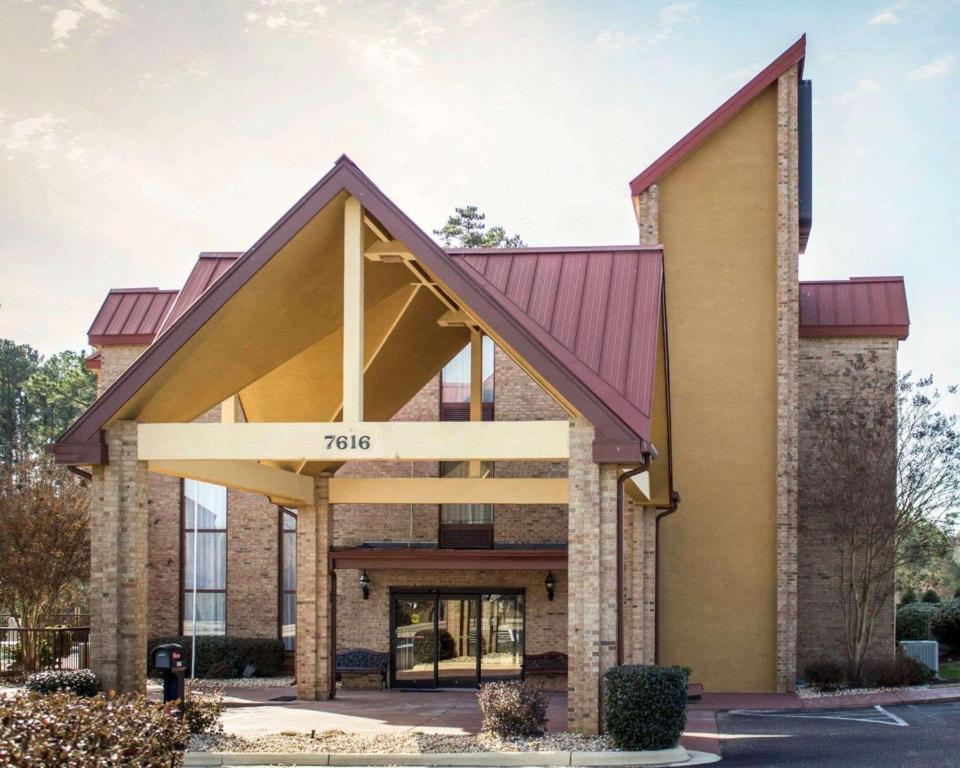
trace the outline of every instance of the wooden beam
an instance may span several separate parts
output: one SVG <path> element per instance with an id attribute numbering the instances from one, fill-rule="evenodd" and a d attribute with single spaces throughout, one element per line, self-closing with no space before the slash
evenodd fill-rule
<path id="1" fill-rule="evenodd" d="M 155 473 L 207 482 L 238 490 L 261 494 L 270 497 L 272 501 L 290 506 L 308 505 L 313 503 L 314 481 L 312 477 L 301 475 L 249 461 L 172 460 L 174 461 L 154 460 L 148 462 L 148 470 Z"/>
<path id="2" fill-rule="evenodd" d="M 379 461 L 412 460 L 417 461 L 500 460 L 559 461 L 569 459 L 569 427 L 567 421 L 489 422 L 245 423 L 231 424 L 205 423 L 142 423 L 138 425 L 138 459 L 143 460 L 228 460 L 323 461 L 374 460 Z"/>
<path id="3" fill-rule="evenodd" d="M 221 404 L 221 423 L 235 423 L 241 421 L 240 415 L 239 398 L 236 394 L 224 400 Z"/>
<path id="4" fill-rule="evenodd" d="M 361 203 L 352 197 L 346 200 L 344 210 L 344 243 L 343 308 L 344 324 L 343 347 L 343 405 L 344 421 L 363 421 L 364 315 L 364 298 L 363 213 Z"/>
<path id="5" fill-rule="evenodd" d="M 379 240 L 385 242 L 391 240 L 387 234 L 375 220 L 365 213 L 363 219 L 364 223 L 374 234 Z"/>
<path id="6" fill-rule="evenodd" d="M 413 259 L 414 257 L 407 247 L 402 242 L 395 240 L 390 241 L 373 243 L 365 252 L 365 256 L 369 261 L 388 263 L 396 263 Z"/>
<path id="7" fill-rule="evenodd" d="M 482 406 L 483 371 L 482 344 L 482 334 L 477 330 L 471 330 L 470 337 L 470 399 L 469 420 L 474 423 L 483 421 Z M 474 460 L 469 462 L 468 469 L 468 477 L 473 478 L 480 477 L 480 461 Z"/>
<path id="8" fill-rule="evenodd" d="M 366 358 L 363 370 L 365 374 L 372 364 L 408 310 L 422 285 L 413 283 L 409 288 L 409 293 L 398 310 L 395 316 L 373 345 L 367 347 Z M 343 413 L 343 401 L 338 407 L 329 421 L 337 421 Z M 376 324 L 367 324 L 367 330 L 376 330 Z"/>
<path id="9" fill-rule="evenodd" d="M 370 504 L 486 504 L 563 505 L 568 503 L 569 483 L 568 478 L 344 478 L 332 477 L 329 482 L 331 503 Z"/>

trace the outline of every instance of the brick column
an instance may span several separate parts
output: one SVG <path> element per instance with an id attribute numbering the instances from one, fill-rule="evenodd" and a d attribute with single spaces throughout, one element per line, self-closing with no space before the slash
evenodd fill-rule
<path id="1" fill-rule="evenodd" d="M 91 490 L 91 613 L 90 666 L 101 680 L 105 689 L 123 692 L 145 691 L 147 641 L 147 541 L 148 531 L 146 462 L 137 461 L 137 435 L 135 422 L 117 422 L 106 431 L 110 464 L 94 466 Z"/>
<path id="2" fill-rule="evenodd" d="M 328 564 L 328 555 L 333 539 L 333 509 L 329 502 L 328 477 L 316 478 L 315 489 L 315 505 L 299 508 L 296 539 L 297 546 L 296 674 L 298 698 L 306 700 L 324 700 L 335 697 L 334 661 L 335 651 L 334 626 L 334 580 Z"/>
<path id="3" fill-rule="evenodd" d="M 594 464 L 592 457 L 593 428 L 583 420 L 571 421 L 570 434 L 568 537 L 568 729 L 587 734 L 599 734 L 601 719 L 601 684 L 603 672 L 616 663 L 616 613 L 617 605 L 616 582 L 616 466 Z"/>
<path id="4" fill-rule="evenodd" d="M 625 662 L 632 664 L 652 664 L 654 660 L 655 632 L 655 510 L 646 508 L 626 496 L 624 513 L 625 529 L 624 535 L 625 547 L 624 557 L 625 569 L 624 581 L 627 594 L 625 604 Z"/>

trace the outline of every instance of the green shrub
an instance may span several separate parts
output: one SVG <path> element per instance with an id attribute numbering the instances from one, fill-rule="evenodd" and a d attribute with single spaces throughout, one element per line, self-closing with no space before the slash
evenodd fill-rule
<path id="1" fill-rule="evenodd" d="M 928 681 L 934 676 L 933 671 L 924 664 L 910 657 L 898 654 L 895 658 L 884 660 L 869 660 L 864 663 L 860 683 L 867 687 L 899 687 L 913 685 L 919 685 Z"/>
<path id="2" fill-rule="evenodd" d="M 52 766 L 68 766 L 72 768 L 102 768 L 106 766 L 136 766 L 140 768 L 174 768 L 181 767 L 187 739 L 187 728 L 170 706 L 152 702 L 141 696 L 96 696 L 84 699 L 64 692 L 45 696 L 31 693 L 0 700 L 0 765 L 24 768 L 48 768 Z"/>
<path id="3" fill-rule="evenodd" d="M 89 670 L 79 670 L 75 671 L 52 671 L 36 673 L 27 678 L 25 686 L 28 691 L 44 695 L 63 692 L 85 697 L 93 696 L 102 691 L 101 683 L 93 672 Z"/>
<path id="4" fill-rule="evenodd" d="M 900 606 L 908 605 L 909 604 L 918 602 L 917 595 L 912 587 L 909 587 L 902 593 L 900 601 Z"/>
<path id="5" fill-rule="evenodd" d="M 478 699 L 482 717 L 482 731 L 506 738 L 541 735 L 545 732 L 547 704 L 543 689 L 526 682 L 493 682 L 482 684 L 478 691 Z"/>
<path id="6" fill-rule="evenodd" d="M 687 687 L 689 672 L 686 668 L 630 665 L 611 668 L 606 674 L 604 688 L 606 729 L 616 745 L 624 750 L 657 750 L 673 748 L 677 745 L 686 723 Z"/>
<path id="7" fill-rule="evenodd" d="M 933 589 L 927 589 L 924 593 L 921 599 L 921 602 L 931 604 L 937 604 L 941 602 L 941 599 L 938 593 Z"/>
<path id="8" fill-rule="evenodd" d="M 223 731 L 220 721 L 223 710 L 223 689 L 221 685 L 208 683 L 200 681 L 191 681 L 187 684 L 185 698 L 180 707 L 185 721 L 191 734 L 214 733 Z"/>
<path id="9" fill-rule="evenodd" d="M 940 606 L 924 602 L 915 602 L 899 607 L 896 612 L 896 641 L 913 640 L 931 640 L 931 624 L 933 616 Z"/>
<path id="10" fill-rule="evenodd" d="M 435 633 L 433 629 L 425 629 L 417 632 L 413 639 L 413 650 L 414 660 L 418 663 L 432 663 L 434 655 L 435 643 Z M 455 641 L 451 634 L 445 630 L 441 630 L 440 635 L 439 660 L 443 660 L 455 658 L 457 654 Z"/>
<path id="11" fill-rule="evenodd" d="M 240 676 L 247 665 L 254 666 L 256 677 L 270 677 L 282 675 L 285 653 L 280 639 L 219 636 L 197 636 L 196 641 L 197 647 L 196 678 L 214 677 L 219 678 Z M 189 675 L 191 664 L 192 639 L 188 636 L 163 636 L 150 639 L 148 646 L 148 669 L 150 651 L 158 645 L 169 643 L 177 643 L 183 647 L 183 662 Z"/>
<path id="12" fill-rule="evenodd" d="M 808 685 L 821 691 L 834 691 L 844 688 L 849 684 L 850 677 L 847 663 L 827 658 L 822 658 L 806 665 L 803 670 L 803 678 Z"/>
<path id="13" fill-rule="evenodd" d="M 960 587 L 957 587 L 954 592 L 953 597 L 955 599 L 960 598 Z"/>
<path id="14" fill-rule="evenodd" d="M 934 637 L 942 643 L 956 650 L 960 650 L 960 599 L 955 599 L 939 605 L 931 621 L 931 630 Z"/>

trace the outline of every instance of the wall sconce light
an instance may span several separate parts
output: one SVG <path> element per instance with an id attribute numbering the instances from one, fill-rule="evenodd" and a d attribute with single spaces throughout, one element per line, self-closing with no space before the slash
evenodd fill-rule
<path id="1" fill-rule="evenodd" d="M 360 573 L 359 581 L 362 599 L 366 601 L 369 597 L 370 587 L 370 580 L 365 570 Z"/>
<path id="2" fill-rule="evenodd" d="M 553 602 L 554 598 L 556 585 L 556 580 L 551 571 L 547 575 L 544 584 L 546 591 L 548 600 Z"/>

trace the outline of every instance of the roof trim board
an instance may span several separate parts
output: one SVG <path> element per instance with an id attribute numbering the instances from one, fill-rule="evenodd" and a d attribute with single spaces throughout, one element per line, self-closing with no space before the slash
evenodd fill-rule
<path id="1" fill-rule="evenodd" d="M 405 215 L 345 154 L 338 159 L 333 168 L 156 339 L 144 353 L 54 444 L 53 452 L 60 463 L 95 464 L 108 462 L 102 431 L 112 417 L 186 342 L 310 220 L 343 190 L 354 196 L 395 238 L 405 242 L 419 262 L 468 306 L 475 315 L 540 373 L 592 423 L 598 435 L 593 458 L 598 461 L 630 463 L 642 460 L 650 445 L 620 418 L 613 407 L 576 376 L 517 319 L 506 312 L 422 230 Z"/>
<path id="2" fill-rule="evenodd" d="M 805 33 L 776 59 L 650 165 L 630 182 L 631 195 L 638 195 L 655 183 L 722 127 L 746 105 L 795 65 L 799 65 L 799 73 L 802 78 L 806 39 Z"/>

